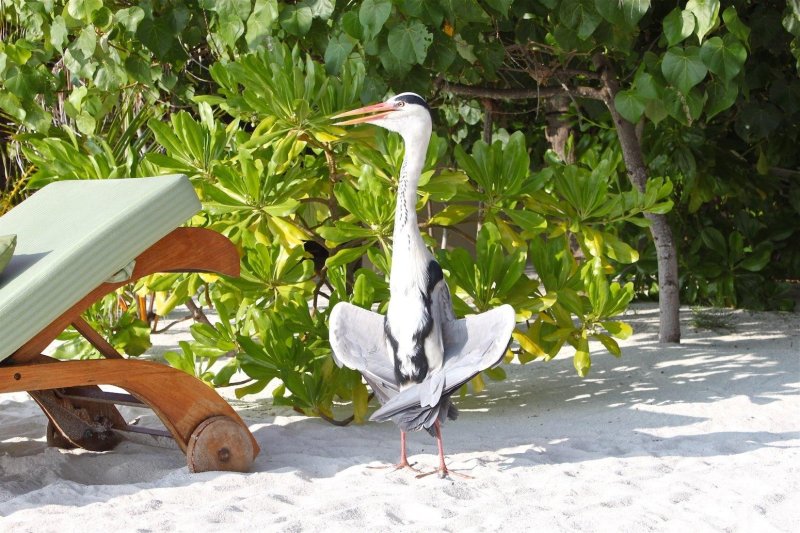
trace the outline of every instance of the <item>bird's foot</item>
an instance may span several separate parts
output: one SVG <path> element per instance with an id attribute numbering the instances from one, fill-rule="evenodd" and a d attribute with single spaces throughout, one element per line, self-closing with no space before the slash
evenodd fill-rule
<path id="1" fill-rule="evenodd" d="M 406 460 L 402 460 L 398 463 L 393 465 L 368 466 L 368 468 L 373 469 L 389 469 L 393 472 L 406 469 L 419 473 L 421 470 L 415 467 L 416 463 L 410 463 Z"/>
<path id="2" fill-rule="evenodd" d="M 444 466 L 435 470 L 418 474 L 415 478 L 420 479 L 434 474 L 438 474 L 439 479 L 447 479 L 451 476 L 458 477 L 464 479 L 474 479 L 473 477 L 463 473 L 455 471 Z"/>
<path id="3" fill-rule="evenodd" d="M 414 467 L 415 463 L 410 463 L 406 460 L 402 460 L 394 466 L 393 472 L 395 471 L 407 469 L 418 473 L 422 471 L 419 469 Z"/>

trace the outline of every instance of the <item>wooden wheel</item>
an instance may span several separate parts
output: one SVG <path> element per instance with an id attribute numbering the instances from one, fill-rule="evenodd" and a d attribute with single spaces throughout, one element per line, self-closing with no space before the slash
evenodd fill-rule
<path id="1" fill-rule="evenodd" d="M 198 425 L 192 433 L 186 451 L 187 461 L 190 472 L 195 473 L 210 471 L 227 471 L 248 472 L 253 462 L 254 452 L 252 437 L 247 429 L 232 419 L 226 416 L 215 416 L 207 419 Z"/>

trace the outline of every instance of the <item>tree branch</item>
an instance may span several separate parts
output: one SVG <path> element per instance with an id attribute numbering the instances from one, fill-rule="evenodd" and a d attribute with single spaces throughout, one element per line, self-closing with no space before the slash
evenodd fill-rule
<path id="1" fill-rule="evenodd" d="M 440 90 L 456 95 L 495 100 L 517 100 L 551 98 L 567 94 L 578 97 L 604 101 L 603 92 L 599 89 L 584 86 L 572 87 L 565 86 L 555 87 L 542 87 L 518 89 L 512 89 L 470 86 L 449 82 L 440 78 L 435 81 L 435 86 Z"/>

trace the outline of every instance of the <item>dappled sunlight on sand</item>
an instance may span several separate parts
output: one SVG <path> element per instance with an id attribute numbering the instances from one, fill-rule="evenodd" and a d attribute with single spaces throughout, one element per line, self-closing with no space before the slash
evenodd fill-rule
<path id="1" fill-rule="evenodd" d="M 591 373 L 584 379 L 577 378 L 569 352 L 550 362 L 506 365 L 507 380 L 488 382 L 484 392 L 454 398 L 462 416 L 444 426 L 445 449 L 451 467 L 473 479 L 416 478 L 407 472 L 378 468 L 397 461 L 399 433 L 391 422 L 339 428 L 270 403 L 268 390 L 260 398 L 230 399 L 248 423 L 263 449 L 250 474 L 211 473 L 189 475 L 180 451 L 126 442 L 113 452 L 98 454 L 47 449 L 42 439 L 44 419 L 26 395 L 0 396 L 0 513 L 4 530 L 39 531 L 57 523 L 60 530 L 81 529 L 88 523 L 99 529 L 166 531 L 171 530 L 252 530 L 394 531 L 398 530 L 497 531 L 635 530 L 793 531 L 800 519 L 800 314 L 733 312 L 732 330 L 712 331 L 692 328 L 690 310 L 682 310 L 683 343 L 669 347 L 657 343 L 658 315 L 654 305 L 636 305 L 625 315 L 635 334 L 621 343 L 624 353 L 619 360 L 593 344 Z M 409 435 L 409 459 L 425 471 L 436 466 L 436 442 L 424 432 Z M 341 405 L 336 415 L 347 416 L 349 406 Z"/>

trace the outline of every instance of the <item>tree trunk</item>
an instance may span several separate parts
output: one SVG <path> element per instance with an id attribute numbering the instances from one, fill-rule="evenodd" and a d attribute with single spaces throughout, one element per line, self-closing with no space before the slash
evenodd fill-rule
<path id="1" fill-rule="evenodd" d="M 564 114 L 568 110 L 570 99 L 564 95 L 560 95 L 545 100 L 544 104 L 546 111 L 546 119 L 547 125 L 545 131 L 545 135 L 552 149 L 564 163 L 569 164 L 575 163 L 574 151 L 568 149 L 568 142 L 571 131 L 570 124 L 563 119 Z"/>
<path id="2" fill-rule="evenodd" d="M 658 270 L 660 323 L 659 332 L 659 341 L 663 343 L 679 343 L 681 335 L 679 317 L 679 283 L 676 247 L 670 226 L 665 215 L 647 213 L 646 217 L 651 223 L 650 229 L 656 246 Z M 610 112 L 615 125 L 629 179 L 638 190 L 644 192 L 648 176 L 643 159 L 641 146 L 634 125 L 623 118 L 616 109 L 614 99 L 619 87 L 612 67 L 603 56 L 597 56 L 594 61 L 599 68 L 604 86 L 603 100 Z"/>

